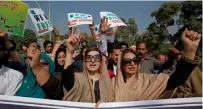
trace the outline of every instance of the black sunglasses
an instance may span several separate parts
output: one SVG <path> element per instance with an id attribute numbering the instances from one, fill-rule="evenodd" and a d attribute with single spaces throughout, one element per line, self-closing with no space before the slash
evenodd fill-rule
<path id="1" fill-rule="evenodd" d="M 40 63 L 43 65 L 49 65 L 49 62 L 47 61 L 41 61 Z"/>
<path id="2" fill-rule="evenodd" d="M 91 62 L 94 57 L 95 62 L 96 61 L 97 62 L 101 61 L 101 59 L 100 55 L 96 55 L 92 56 L 93 55 L 87 55 L 85 61 L 87 62 Z"/>
<path id="3" fill-rule="evenodd" d="M 125 64 L 128 64 L 134 62 L 135 63 L 139 62 L 137 58 L 135 56 L 134 58 L 130 59 L 132 58 L 124 58 L 121 62 Z"/>

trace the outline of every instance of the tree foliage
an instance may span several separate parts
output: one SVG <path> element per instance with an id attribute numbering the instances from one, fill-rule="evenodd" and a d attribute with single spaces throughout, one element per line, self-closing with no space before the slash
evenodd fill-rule
<path id="1" fill-rule="evenodd" d="M 176 47 L 179 46 L 181 46 L 180 39 L 182 33 L 187 27 L 189 30 L 193 30 L 199 32 L 197 33 L 202 33 L 202 2 L 200 1 L 184 1 L 180 2 L 171 2 L 165 3 L 162 5 L 161 5 L 159 9 L 154 11 L 151 13 L 151 17 L 153 17 L 155 18 L 155 22 L 153 22 L 149 25 L 147 29 L 153 36 L 152 36 L 148 34 L 148 40 L 152 39 L 157 40 L 152 43 L 153 42 L 147 42 L 151 45 L 155 45 L 154 46 L 150 46 L 153 51 L 155 51 L 158 49 L 162 48 L 163 44 L 166 40 L 170 41 L 172 45 L 176 43 Z M 179 28 L 175 34 L 169 34 L 168 29 L 169 26 L 175 26 L 173 25 L 178 25 Z M 199 53 L 202 47 L 202 46 L 200 43 L 199 51 Z M 144 37 L 146 34 L 147 33 L 144 33 Z"/>
<path id="2" fill-rule="evenodd" d="M 119 27 L 119 28 L 118 32 L 116 36 L 118 39 L 118 40 L 123 41 L 125 41 L 129 43 L 133 43 L 135 39 L 138 35 L 137 34 L 138 30 L 137 25 L 134 19 L 133 18 L 129 18 L 127 21 L 123 18 L 120 19 L 128 26 L 126 28 L 125 26 Z"/>

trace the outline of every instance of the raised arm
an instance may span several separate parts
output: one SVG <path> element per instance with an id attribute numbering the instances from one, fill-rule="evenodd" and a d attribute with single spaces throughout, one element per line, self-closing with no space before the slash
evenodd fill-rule
<path id="1" fill-rule="evenodd" d="M 36 80 L 39 84 L 42 89 L 45 93 L 48 98 L 51 99 L 61 100 L 63 96 L 62 85 L 60 81 L 61 80 L 59 80 L 52 75 L 50 75 L 50 74 L 47 70 L 42 67 L 44 66 L 41 66 L 40 62 L 40 58 L 41 50 L 36 47 L 29 47 L 27 51 L 28 60 L 31 67 L 34 75 L 35 75 L 36 79 Z"/>
<path id="2" fill-rule="evenodd" d="M 80 41 L 79 37 L 80 33 L 79 33 L 75 36 L 72 35 L 70 36 L 69 37 L 66 41 L 66 47 L 67 45 L 66 53 L 66 57 L 64 67 L 65 70 L 70 64 L 71 66 L 73 59 L 72 55 L 73 57 L 73 51 L 78 44 L 79 44 L 79 39 Z"/>
<path id="3" fill-rule="evenodd" d="M 195 58 L 195 54 L 199 45 L 200 40 L 201 38 L 201 34 L 198 34 L 197 32 L 185 30 L 182 34 L 181 40 L 182 40 L 184 47 L 184 51 L 181 58 L 180 59 L 177 64 L 175 72 L 172 74 L 168 81 L 168 83 L 166 89 L 169 90 L 177 87 L 185 83 L 185 82 L 192 72 L 197 65 L 200 61 L 200 59 L 196 57 Z"/>
<path id="4" fill-rule="evenodd" d="M 59 32 L 56 27 L 52 27 L 54 28 L 52 32 L 54 35 L 56 39 L 56 42 L 52 51 L 51 58 L 54 63 L 56 56 L 55 58 L 56 54 L 56 53 L 62 43 L 63 42 L 59 39 L 61 39 L 59 33 Z"/>
<path id="5" fill-rule="evenodd" d="M 55 26 L 53 26 L 53 31 L 52 32 L 55 37 L 56 41 L 62 40 L 61 39 L 61 38 L 59 34 L 59 32 Z"/>
<path id="6" fill-rule="evenodd" d="M 64 70 L 62 73 L 62 78 L 61 76 L 63 87 L 64 85 L 65 89 L 69 91 L 74 85 L 74 67 L 72 63 L 73 60 L 72 53 L 75 48 L 79 42 L 79 37 L 80 33 L 79 33 L 75 36 L 69 36 L 69 37 L 66 41 L 67 50 L 66 51 L 66 57 L 65 61 Z"/>
<path id="7" fill-rule="evenodd" d="M 56 57 L 56 53 L 61 45 L 63 43 L 61 42 L 56 42 L 52 51 L 51 58 L 54 63 Z"/>
<path id="8" fill-rule="evenodd" d="M 114 26 L 116 27 L 113 27 L 113 36 L 115 37 L 118 31 L 119 27 L 118 26 Z"/>
<path id="9" fill-rule="evenodd" d="M 27 53 L 28 61 L 30 65 L 30 66 L 32 69 L 33 73 L 36 77 L 36 79 L 40 86 L 44 85 L 48 80 L 50 77 L 50 76 L 49 72 L 45 69 L 43 67 L 40 62 L 40 56 L 41 52 L 40 49 L 34 46 L 32 46 L 28 48 Z"/>
<path id="10" fill-rule="evenodd" d="M 94 30 L 95 26 L 94 28 L 94 21 L 93 24 L 89 25 L 90 30 L 91 32 L 92 38 L 92 42 L 96 42 L 96 35 Z"/>

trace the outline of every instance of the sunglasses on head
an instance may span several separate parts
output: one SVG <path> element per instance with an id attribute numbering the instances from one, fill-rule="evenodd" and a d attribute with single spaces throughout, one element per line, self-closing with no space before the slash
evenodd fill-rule
<path id="1" fill-rule="evenodd" d="M 49 62 L 47 61 L 41 61 L 40 63 L 43 65 L 49 65 Z"/>
<path id="2" fill-rule="evenodd" d="M 95 62 L 96 61 L 97 62 L 101 61 L 101 59 L 100 55 L 87 55 L 85 61 L 87 62 L 91 62 L 94 57 Z"/>
<path id="3" fill-rule="evenodd" d="M 134 58 L 130 59 L 132 58 L 124 58 L 122 61 L 122 63 L 127 64 L 134 62 L 135 63 L 139 62 L 137 58 L 135 56 Z"/>

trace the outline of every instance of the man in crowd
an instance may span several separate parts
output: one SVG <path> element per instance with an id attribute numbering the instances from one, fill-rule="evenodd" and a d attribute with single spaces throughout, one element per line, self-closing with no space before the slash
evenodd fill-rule
<path id="1" fill-rule="evenodd" d="M 138 41 L 137 46 L 136 52 L 138 53 L 140 62 L 140 72 L 149 73 L 153 73 L 153 70 L 158 68 L 159 69 L 163 63 L 155 59 L 149 55 L 148 50 L 147 44 L 144 42 L 139 42 Z"/>
<path id="2" fill-rule="evenodd" d="M 113 71 L 116 76 L 116 71 L 117 67 L 118 57 L 121 51 L 119 47 L 117 46 L 119 45 L 114 45 L 114 46 L 111 52 L 110 53 L 110 58 L 108 64 L 108 69 Z"/>
<path id="3" fill-rule="evenodd" d="M 45 49 L 45 52 L 48 53 L 46 54 L 50 56 L 52 52 L 53 48 L 53 42 L 49 41 L 45 41 L 43 45 Z"/>
<path id="4" fill-rule="evenodd" d="M 2 30 L 0 30 L 0 84 L 1 82 L 0 89 L 0 95 L 15 95 L 18 90 L 20 87 L 22 83 L 23 75 L 21 72 L 15 70 L 5 66 L 8 62 L 8 55 L 12 48 L 8 47 L 6 43 L 9 43 L 9 40 L 6 40 L 8 36 L 7 37 L 7 33 L 6 33 Z"/>
<path id="5" fill-rule="evenodd" d="M 123 41 L 123 42 L 120 43 L 120 50 L 122 51 L 128 48 L 128 44 L 127 43 Z"/>

